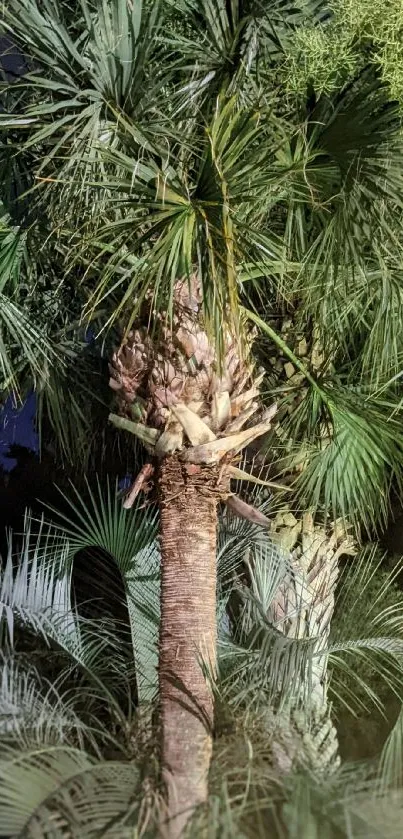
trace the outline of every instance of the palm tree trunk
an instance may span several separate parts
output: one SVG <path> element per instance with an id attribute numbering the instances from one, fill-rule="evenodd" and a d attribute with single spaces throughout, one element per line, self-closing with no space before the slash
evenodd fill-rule
<path id="1" fill-rule="evenodd" d="M 328 661 L 325 651 L 328 644 L 331 620 L 335 604 L 335 590 L 338 577 L 340 556 L 345 555 L 354 555 L 356 549 L 354 541 L 340 520 L 327 527 L 315 525 L 312 515 L 308 512 L 298 519 L 289 513 L 277 516 L 272 523 L 271 533 L 290 554 L 293 562 L 293 578 L 284 581 L 277 592 L 270 609 L 269 618 L 287 638 L 308 638 L 314 641 L 315 656 L 307 672 L 301 674 L 302 682 L 296 686 L 304 705 L 304 710 L 291 709 L 290 717 L 283 730 L 284 742 L 280 738 L 273 744 L 278 771 L 290 771 L 294 761 L 300 761 L 315 771 L 328 771 L 339 766 L 337 730 L 331 718 L 327 695 L 328 679 L 327 667 Z M 275 723 L 270 718 L 269 723 L 272 729 Z"/>
<path id="2" fill-rule="evenodd" d="M 163 459 L 159 468 L 158 487 L 160 512 L 162 568 L 159 683 L 162 732 L 162 754 L 163 776 L 166 785 L 168 826 L 165 835 L 172 839 L 180 836 L 195 807 L 206 801 L 208 777 L 212 748 L 213 706 L 212 688 L 206 676 L 201 660 L 214 672 L 216 664 L 216 542 L 219 469 L 182 464 L 176 456 Z"/>

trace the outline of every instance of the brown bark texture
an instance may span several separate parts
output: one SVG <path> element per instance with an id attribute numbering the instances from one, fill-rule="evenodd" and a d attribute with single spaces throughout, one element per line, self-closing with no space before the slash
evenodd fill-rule
<path id="1" fill-rule="evenodd" d="M 202 662 L 214 672 L 216 664 L 216 550 L 217 504 L 223 488 L 219 467 L 205 467 L 182 463 L 175 455 L 161 461 L 157 477 L 160 513 L 162 570 L 159 683 L 162 736 L 162 765 L 167 798 L 167 823 L 163 834 L 171 839 L 181 836 L 194 808 L 207 800 L 208 776 L 212 750 L 213 696 Z"/>

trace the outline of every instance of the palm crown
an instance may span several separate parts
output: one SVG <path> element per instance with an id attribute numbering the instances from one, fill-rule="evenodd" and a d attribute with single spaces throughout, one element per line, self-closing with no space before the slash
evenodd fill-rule
<path id="1" fill-rule="evenodd" d="M 92 399 L 84 384 L 90 358 L 77 325 L 82 314 L 93 319 L 95 331 L 123 316 L 125 326 L 140 312 L 145 296 L 151 295 L 154 309 L 171 314 L 175 280 L 198 270 L 207 330 L 220 348 L 222 320 L 229 317 L 242 333 L 240 318 L 251 317 L 261 330 L 260 352 L 269 370 L 268 385 L 281 401 L 280 421 L 285 424 L 287 441 L 275 437 L 277 457 L 303 451 L 306 467 L 298 485 L 304 501 L 355 517 L 369 526 L 387 514 L 390 481 L 401 477 L 402 450 L 399 389 L 401 288 L 399 280 L 402 140 L 398 113 L 371 65 L 333 92 L 307 104 L 298 96 L 281 98 L 281 82 L 292 47 L 296 24 L 320 24 L 320 7 L 264 10 L 260 3 L 182 4 L 179 20 L 171 5 L 74 3 L 39 3 L 26 0 L 12 3 L 4 13 L 4 25 L 27 55 L 30 72 L 14 85 L 6 85 L 2 128 L 3 213 L 1 242 L 2 346 L 3 388 L 23 384 L 26 371 L 34 377 L 43 409 L 61 434 L 67 451 L 80 439 L 64 422 L 63 390 L 75 391 L 75 428 L 83 427 L 82 444 L 89 436 L 82 405 Z M 293 365 L 296 378 L 286 376 L 279 356 Z M 300 335 L 307 343 L 305 354 L 298 351 Z M 284 341 L 283 323 L 292 321 Z M 19 152 L 10 158 L 10 142 Z"/>

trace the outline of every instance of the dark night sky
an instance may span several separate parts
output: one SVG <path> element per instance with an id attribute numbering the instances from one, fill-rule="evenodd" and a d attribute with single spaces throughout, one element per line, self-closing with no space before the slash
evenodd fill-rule
<path id="1" fill-rule="evenodd" d="M 0 466 L 8 472 L 16 465 L 16 461 L 7 457 L 8 450 L 11 445 L 16 444 L 30 449 L 36 452 L 38 451 L 38 436 L 35 430 L 35 397 L 32 393 L 22 406 L 16 406 L 10 397 L 6 402 L 4 407 L 0 412 Z"/>
<path id="2" fill-rule="evenodd" d="M 10 80 L 22 74 L 25 68 L 25 63 L 23 58 L 12 44 L 9 39 L 0 34 L 0 61 L 1 67 L 5 74 L 7 79 Z"/>

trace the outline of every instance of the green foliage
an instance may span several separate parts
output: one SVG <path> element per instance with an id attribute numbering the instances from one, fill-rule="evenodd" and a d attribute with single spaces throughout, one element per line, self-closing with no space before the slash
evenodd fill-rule
<path id="1" fill-rule="evenodd" d="M 57 356 L 54 345 L 43 335 L 40 322 L 32 322 L 29 307 L 21 303 L 21 291 L 19 283 L 23 263 L 27 261 L 26 240 L 28 235 L 19 227 L 13 226 L 10 216 L 6 213 L 0 200 L 0 376 L 0 389 L 9 389 L 16 384 L 16 376 L 22 363 L 27 365 L 34 382 L 42 382 L 44 375 L 44 368 L 53 362 L 57 363 Z"/>
<path id="2" fill-rule="evenodd" d="M 372 64 L 379 72 L 381 78 L 389 86 L 391 97 L 402 103 L 403 93 L 403 63 L 401 7 L 398 0 L 389 0 L 385 3 L 367 0 L 333 0 L 329 5 L 328 20 L 318 27 L 309 24 L 298 31 L 294 42 L 286 57 L 286 76 L 289 92 L 304 95 L 308 84 L 314 84 L 317 93 L 329 93 L 344 83 L 349 76 L 367 64 Z"/>
<path id="3" fill-rule="evenodd" d="M 112 490 L 108 481 L 106 499 L 99 486 L 96 495 L 88 488 L 89 500 L 85 501 L 75 490 L 75 499 L 69 501 L 72 519 L 66 515 L 61 517 L 63 532 L 69 540 L 69 554 L 72 559 L 78 551 L 94 547 L 103 550 L 116 564 L 123 580 L 129 617 L 135 665 L 138 700 L 140 704 L 152 701 L 155 697 L 157 685 L 159 606 L 159 552 L 157 540 L 157 512 L 151 508 L 146 514 L 139 505 L 134 509 L 124 510 L 116 490 Z"/>
<path id="4" fill-rule="evenodd" d="M 289 95 L 305 97 L 307 89 L 314 86 L 315 91 L 320 95 L 332 93 L 360 68 L 362 60 L 359 51 L 353 48 L 351 42 L 351 32 L 342 24 L 338 23 L 333 19 L 323 26 L 314 26 L 310 25 L 303 27 L 296 32 L 292 48 L 286 55 L 283 70 L 285 77 L 286 88 Z"/>
<path id="5" fill-rule="evenodd" d="M 155 751 L 156 734 L 150 712 L 154 706 L 146 683 L 138 679 L 159 616 L 146 592 L 157 594 L 155 515 L 149 510 L 124 511 L 111 488 L 83 498 L 74 492 L 69 511 L 60 518 L 58 526 L 35 528 L 28 519 L 26 539 L 13 576 L 9 557 L 1 575 L 3 648 L 0 684 L 0 735 L 3 749 L 0 764 L 0 836 L 60 836 L 132 836 L 135 830 L 154 838 L 159 809 L 158 760 Z M 220 681 L 217 685 L 217 728 L 208 807 L 197 814 L 190 830 L 198 831 L 207 825 L 211 836 L 285 836 L 297 836 L 303 810 L 305 824 L 332 837 L 392 837 L 397 806 L 390 797 L 398 766 L 399 726 L 391 735 L 383 753 L 379 780 L 373 778 L 373 767 L 335 769 L 327 778 L 302 763 L 284 779 L 273 765 L 273 739 L 287 737 L 289 710 L 298 705 L 308 719 L 309 695 L 299 693 L 295 669 L 308 667 L 313 651 L 308 642 L 285 639 L 266 617 L 283 576 L 291 571 L 290 558 L 279 550 L 262 531 L 225 513 L 220 521 L 219 544 Z M 389 599 L 390 580 L 381 578 L 366 557 L 346 573 L 366 581 L 372 607 L 371 621 L 365 614 L 356 623 L 367 640 L 346 641 L 347 631 L 336 622 L 329 652 L 333 669 L 343 677 L 331 679 L 347 703 L 362 690 L 366 678 L 382 703 L 383 690 L 380 680 L 398 687 L 401 668 L 401 604 Z M 130 619 L 130 632 L 123 644 L 101 618 L 93 625 L 72 608 L 71 561 L 77 550 L 102 550 L 108 551 L 123 576 Z M 339 593 L 339 612 L 346 617 L 350 599 L 358 590 L 347 575 Z M 357 688 L 345 682 L 344 659 L 361 672 Z M 369 805 L 375 794 L 387 809 L 381 828 Z M 137 678 L 139 705 L 124 706 L 123 697 Z M 141 603 L 135 597 L 145 592 Z"/>
<path id="6" fill-rule="evenodd" d="M 252 322 L 260 331 L 256 349 L 267 369 L 267 401 L 279 403 L 278 423 L 269 440 L 271 472 L 292 481 L 300 470 L 293 497 L 325 517 L 342 515 L 370 531 L 388 517 L 390 485 L 402 486 L 402 295 L 401 280 L 403 183 L 401 29 L 398 4 L 348 0 L 262 3 L 258 0 L 151 2 L 113 0 L 11 0 L 2 6 L 2 27 L 26 56 L 29 72 L 15 84 L 2 82 L 0 125 L 0 387 L 3 394 L 35 387 L 39 396 L 39 417 L 52 425 L 64 455 L 82 464 L 108 413 L 105 362 L 122 332 L 141 316 L 144 298 L 151 295 L 154 309 L 170 311 L 175 280 L 196 270 L 201 281 L 207 325 L 219 348 L 223 319 L 229 315 L 241 331 Z M 143 725 L 155 697 L 159 575 L 155 511 L 126 513 L 110 488 L 84 499 L 76 494 L 59 531 L 30 528 L 16 568 L 11 549 L 1 572 L 2 681 L 0 687 L 0 722 L 7 749 L 0 763 L 0 832 L 38 836 L 152 835 L 157 805 L 153 725 Z M 401 700 L 401 605 L 392 600 L 346 639 L 335 623 L 331 646 L 319 651 L 312 642 L 287 638 L 266 616 L 279 581 L 290 580 L 290 562 L 261 533 L 224 517 L 219 540 L 220 699 L 232 725 L 231 764 L 225 737 L 216 744 L 216 777 L 208 812 L 196 815 L 210 836 L 301 836 L 301 820 L 307 836 L 393 836 L 390 787 L 398 779 L 402 729 L 400 717 L 386 744 L 381 763 L 382 791 L 364 774 L 336 772 L 324 782 L 305 768 L 285 782 L 273 779 L 267 707 L 277 712 L 308 711 L 309 675 L 319 655 L 330 656 L 333 694 L 346 705 L 382 704 L 389 689 Z M 72 558 L 79 550 L 105 552 L 122 577 L 130 625 L 121 636 L 116 625 L 83 619 L 72 602 Z M 387 810 L 381 823 L 371 804 L 375 790 Z M 367 591 L 380 603 L 390 583 L 375 591 L 363 571 Z M 85 340 L 85 328 L 90 320 L 95 338 L 90 348 Z M 349 598 L 359 585 L 354 577 L 347 585 Z M 281 330 L 286 319 L 293 323 L 289 335 Z"/>
<path id="7" fill-rule="evenodd" d="M 61 744 L 52 747 L 28 748 L 17 752 L 10 750 L 3 755 L 0 766 L 0 782 L 2 790 L 2 798 L 0 806 L 0 836 L 50 836 L 59 837 L 66 836 L 66 828 L 88 838 L 99 836 L 99 831 L 108 836 L 129 836 L 124 827 L 134 792 L 138 786 L 138 771 L 130 764 L 96 761 L 83 751 Z M 139 809 L 139 804 L 132 806 L 135 811 Z M 25 796 L 21 795 L 21 788 L 25 788 Z"/>
<path id="8" fill-rule="evenodd" d="M 403 624 L 403 607 L 401 590 L 396 581 L 401 569 L 400 562 L 392 572 L 385 569 L 383 556 L 374 545 L 365 549 L 359 557 L 345 566 L 340 575 L 334 615 L 331 627 L 331 642 L 336 643 L 347 636 L 353 640 L 361 638 L 365 635 L 368 639 L 377 637 L 380 625 L 385 636 L 394 637 L 400 634 Z M 333 687 L 336 706 L 340 709 L 340 696 L 344 693 L 346 706 L 354 712 L 365 712 L 375 699 L 379 709 L 386 705 L 394 694 L 400 700 L 402 686 L 397 671 L 392 664 L 388 677 L 384 678 L 388 664 L 388 652 L 386 648 L 373 657 L 359 655 L 358 662 L 346 667 L 346 671 L 335 675 Z"/>
<path id="9" fill-rule="evenodd" d="M 306 469 L 296 488 L 299 500 L 322 514 L 349 517 L 358 529 L 377 527 L 388 516 L 390 484 L 401 485 L 403 457 L 401 438 L 402 291 L 401 286 L 403 171 L 401 120 L 380 55 L 381 45 L 399 42 L 397 6 L 390 0 L 390 15 L 383 15 L 379 4 L 336 2 L 330 11 L 323 2 L 263 4 L 256 2 L 158 4 L 78 0 L 73 9 L 66 1 L 12 0 L 3 11 L 4 26 L 27 57 L 30 71 L 16 85 L 4 84 L 5 108 L 0 117 L 0 196 L 5 208 L 0 234 L 0 289 L 3 296 L 0 365 L 4 392 L 34 384 L 39 391 L 40 419 L 50 420 L 65 458 L 84 460 L 108 414 L 108 395 L 100 391 L 107 357 L 125 329 L 142 316 L 146 296 L 156 310 L 171 311 L 173 287 L 178 277 L 199 273 L 209 333 L 220 348 L 223 318 L 230 316 L 242 335 L 252 320 L 262 336 L 258 352 L 267 370 L 267 399 L 279 398 L 279 433 L 269 440 L 274 461 L 281 461 L 280 473 L 303 463 Z M 281 323 L 288 318 L 309 349 L 305 358 L 298 355 L 291 336 L 282 337 Z M 300 97 L 284 97 L 284 81 L 298 78 Z M 95 341 L 90 353 L 83 339 L 83 321 L 92 323 Z M 298 372 L 297 379 L 285 377 L 281 359 L 287 357 Z M 11 165 L 9 147 L 16 149 Z"/>

